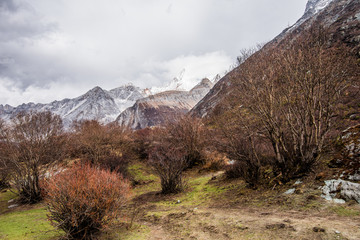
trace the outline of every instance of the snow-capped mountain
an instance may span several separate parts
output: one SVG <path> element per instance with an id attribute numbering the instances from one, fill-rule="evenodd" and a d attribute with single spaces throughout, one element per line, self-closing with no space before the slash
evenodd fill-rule
<path id="1" fill-rule="evenodd" d="M 64 122 L 65 127 L 69 127 L 74 120 L 78 121 L 83 120 L 97 120 L 103 123 L 108 123 L 114 121 L 117 116 L 125 109 L 133 105 L 136 101 L 144 96 L 141 89 L 130 84 L 108 91 L 99 87 L 95 87 L 83 95 L 73 99 L 64 99 L 60 101 L 54 101 L 48 104 L 32 103 L 23 104 L 16 107 L 13 107 L 9 105 L 0 105 L 0 118 L 7 120 L 9 120 L 21 112 L 42 111 L 50 111 L 61 116 Z"/>
<path id="2" fill-rule="evenodd" d="M 159 125 L 167 121 L 186 113 L 198 103 L 209 91 L 213 87 L 213 83 L 209 79 L 204 79 L 189 91 L 183 91 L 175 90 L 167 91 L 155 94 L 148 97 L 137 100 L 135 104 L 120 114 L 116 120 L 116 122 L 122 125 L 130 127 L 134 129 L 139 129 L 147 127 Z"/>
<path id="3" fill-rule="evenodd" d="M 176 78 L 162 89 L 158 89 L 159 92 L 153 95 L 151 90 L 147 89 L 141 89 L 130 84 L 107 91 L 99 87 L 95 87 L 79 97 L 71 99 L 64 99 L 60 101 L 56 101 L 46 104 L 36 103 L 25 103 L 15 107 L 8 105 L 0 105 L 0 118 L 9 121 L 21 112 L 26 112 L 49 111 L 60 116 L 63 120 L 65 128 L 69 129 L 73 121 L 92 120 L 96 120 L 105 124 L 115 121 L 119 123 L 134 128 L 143 128 L 149 126 L 154 126 L 162 123 L 167 119 L 171 119 L 176 116 L 187 112 L 198 103 L 198 102 L 211 88 L 213 84 L 210 80 L 204 79 L 190 91 L 186 91 L 178 90 L 179 86 L 173 83 L 181 81 L 181 78 Z"/>
<path id="4" fill-rule="evenodd" d="M 335 0 L 309 0 L 307 3 L 305 11 L 302 17 L 293 25 L 286 29 L 276 38 L 275 39 L 277 40 L 282 39 L 285 35 L 290 33 L 299 28 L 302 24 L 316 15 L 326 8 L 330 3 L 334 1 Z"/>

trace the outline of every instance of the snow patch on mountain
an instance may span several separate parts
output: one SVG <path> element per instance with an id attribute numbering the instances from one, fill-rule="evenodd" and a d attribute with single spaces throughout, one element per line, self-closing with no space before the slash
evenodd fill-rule
<path id="1" fill-rule="evenodd" d="M 69 128 L 73 121 L 92 120 L 96 120 L 102 123 L 108 123 L 114 121 L 117 116 L 123 111 L 134 104 L 139 99 L 145 97 L 142 93 L 141 89 L 130 84 L 108 91 L 99 87 L 95 87 L 86 93 L 74 99 L 64 99 L 60 101 L 54 101 L 48 104 L 32 103 L 23 104 L 16 107 L 13 107 L 9 105 L 0 105 L 0 117 L 6 121 L 8 121 L 15 117 L 19 112 L 44 111 L 49 111 L 62 117 L 65 127 Z"/>
<path id="2" fill-rule="evenodd" d="M 319 13 L 329 5 L 333 0 L 309 0 L 307 3 L 304 15 L 292 26 L 290 28 L 286 29 L 284 33 L 290 32 L 298 27 L 307 20 L 313 16 Z"/>

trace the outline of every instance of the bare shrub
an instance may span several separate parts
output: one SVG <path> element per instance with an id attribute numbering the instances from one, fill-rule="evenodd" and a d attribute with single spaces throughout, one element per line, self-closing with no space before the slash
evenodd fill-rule
<path id="1" fill-rule="evenodd" d="M 222 117 L 217 119 L 217 124 L 215 133 L 213 135 L 213 139 L 219 151 L 224 153 L 231 162 L 226 168 L 226 172 L 225 173 L 228 178 L 240 178 L 244 179 L 248 186 L 253 188 L 257 186 L 261 176 L 261 168 L 267 164 L 266 158 L 269 153 L 269 147 L 263 135 L 259 130 L 259 121 L 251 115 L 247 110 L 240 106 L 241 107 L 234 108 L 226 112 Z"/>
<path id="2" fill-rule="evenodd" d="M 170 145 L 163 141 L 162 143 L 153 148 L 149 155 L 149 162 L 153 169 L 155 173 L 160 177 L 162 190 L 162 194 L 177 193 L 183 191 L 183 183 L 182 174 L 186 165 L 186 160 L 183 153 L 180 148 Z"/>
<path id="3" fill-rule="evenodd" d="M 130 195 L 130 184 L 117 173 L 92 167 L 89 165 L 75 165 L 75 166 L 60 173 L 44 182 L 46 199 L 49 212 L 48 218 L 54 226 L 64 231 L 70 239 L 89 239 L 93 238 L 95 234 L 105 227 L 118 216 L 119 212 L 124 206 Z"/>
<path id="4" fill-rule="evenodd" d="M 8 187 L 9 186 L 8 179 L 9 173 L 8 171 L 6 161 L 7 163 L 5 152 L 6 144 L 4 144 L 4 141 L 6 141 L 5 135 L 6 131 L 7 131 L 5 122 L 1 119 L 0 120 L 0 190 L 1 190 Z"/>
<path id="5" fill-rule="evenodd" d="M 134 150 L 137 154 L 139 158 L 139 159 L 144 160 L 148 159 L 149 150 L 151 146 L 152 140 L 152 129 L 148 127 L 149 128 L 140 129 L 135 131 L 134 134 Z"/>
<path id="6" fill-rule="evenodd" d="M 228 160 L 224 154 L 220 153 L 214 149 L 211 149 L 211 150 L 207 152 L 206 157 L 207 160 L 204 166 L 203 165 L 203 170 L 212 171 L 219 171 L 224 169 L 227 161 Z"/>
<path id="7" fill-rule="evenodd" d="M 42 199 L 41 190 L 39 183 L 41 178 L 44 177 L 51 168 L 62 160 L 63 152 L 64 138 L 62 135 L 62 121 L 60 117 L 49 112 L 37 112 L 39 113 L 20 114 L 13 120 L 11 126 L 2 133 L 2 152 L 3 166 L 11 176 L 12 187 L 16 189 L 22 202 L 33 203 L 40 201 Z"/>
<path id="8" fill-rule="evenodd" d="M 149 137 L 151 143 L 149 146 L 150 150 L 149 155 L 149 162 L 155 173 L 161 178 L 162 193 L 176 193 L 183 190 L 183 185 L 182 174 L 185 169 L 197 165 L 204 164 L 206 155 L 204 150 L 206 145 L 205 138 L 205 128 L 199 119 L 186 116 L 175 121 L 169 122 L 163 127 L 153 129 Z"/>
<path id="9" fill-rule="evenodd" d="M 166 133 L 163 134 L 163 136 L 167 142 L 171 143 L 171 145 L 176 146 L 181 149 L 181 151 L 186 159 L 186 163 L 188 168 L 199 165 L 203 165 L 206 161 L 205 147 L 207 146 L 206 138 L 206 128 L 200 119 L 189 116 L 185 116 L 180 118 L 173 122 L 166 124 L 165 129 Z"/>
<path id="10" fill-rule="evenodd" d="M 129 129 L 113 124 L 107 125 L 105 126 L 96 121 L 92 120 L 79 123 L 76 123 L 75 128 L 75 132 L 72 137 L 73 141 L 72 142 L 76 147 L 72 149 L 73 153 L 72 155 L 83 159 L 90 162 L 94 165 L 109 169 L 112 171 L 116 171 L 126 177 L 128 176 L 127 168 L 130 161 L 137 158 L 137 155 L 134 150 L 134 146 L 132 138 L 132 133 Z"/>

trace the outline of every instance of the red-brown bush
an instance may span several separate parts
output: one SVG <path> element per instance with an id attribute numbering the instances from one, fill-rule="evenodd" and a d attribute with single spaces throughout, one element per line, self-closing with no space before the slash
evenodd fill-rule
<path id="1" fill-rule="evenodd" d="M 130 185 L 128 181 L 122 178 L 119 174 L 98 168 L 94 168 L 89 165 L 75 165 L 75 166 L 58 174 L 45 182 L 44 186 L 49 213 L 48 218 L 54 226 L 64 231 L 70 239 L 90 239 L 103 228 L 118 216 L 119 212 L 127 201 L 130 195 Z"/>

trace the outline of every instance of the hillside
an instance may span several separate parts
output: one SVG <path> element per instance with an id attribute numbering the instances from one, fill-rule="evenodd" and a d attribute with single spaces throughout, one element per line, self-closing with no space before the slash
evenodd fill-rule
<path id="1" fill-rule="evenodd" d="M 351 51 L 359 56 L 360 44 L 360 2 L 351 0 L 338 0 L 328 1 L 316 0 L 314 1 L 309 1 L 305 12 L 302 18 L 292 26 L 286 29 L 278 36 L 263 47 L 259 52 L 265 52 L 269 49 L 276 48 L 286 48 L 288 44 L 294 41 L 302 35 L 305 31 L 311 27 L 321 27 L 326 28 L 332 40 L 332 44 L 341 41 L 350 47 Z M 231 79 L 238 75 L 240 66 L 236 68 L 221 79 L 207 95 L 190 111 L 193 116 L 203 117 L 211 115 L 213 113 L 217 114 L 217 111 L 222 111 L 222 109 L 226 108 L 226 103 L 222 100 L 235 88 L 231 84 Z M 253 58 L 256 58 L 256 54 L 254 54 Z"/>

